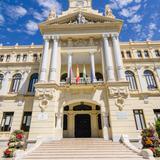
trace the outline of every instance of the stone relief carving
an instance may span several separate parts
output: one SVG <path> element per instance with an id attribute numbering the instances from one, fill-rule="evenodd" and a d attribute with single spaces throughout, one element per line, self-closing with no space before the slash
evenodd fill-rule
<path id="1" fill-rule="evenodd" d="M 124 107 L 125 98 L 124 100 L 124 98 L 120 96 L 121 97 L 118 97 L 115 101 L 115 105 L 118 107 L 119 111 L 122 111 Z"/>
<path id="2" fill-rule="evenodd" d="M 39 101 L 40 99 L 39 106 L 41 110 L 41 112 L 45 112 L 46 108 L 48 107 L 49 101 L 50 100 L 54 98 L 54 95 L 53 95 L 55 91 L 56 90 L 46 89 L 37 89 L 36 92 L 36 97 L 38 97 Z"/>
<path id="3" fill-rule="evenodd" d="M 91 46 L 96 46 L 100 45 L 100 41 L 98 40 L 94 40 L 92 44 L 91 44 L 89 40 L 84 40 L 78 39 L 80 40 L 76 40 L 72 41 L 72 47 L 80 47 L 89 46 L 93 45 Z M 61 44 L 62 47 L 69 47 L 68 44 L 68 42 L 66 41 L 62 41 Z"/>
<path id="4" fill-rule="evenodd" d="M 124 107 L 125 99 L 126 97 L 127 99 L 128 93 L 128 88 L 126 87 L 110 87 L 109 90 L 109 95 L 112 97 L 116 98 L 115 101 L 115 105 L 118 107 L 119 111 L 122 111 Z"/>

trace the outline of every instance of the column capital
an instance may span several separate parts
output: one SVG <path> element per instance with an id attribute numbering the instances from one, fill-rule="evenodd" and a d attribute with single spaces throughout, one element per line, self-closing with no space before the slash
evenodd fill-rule
<path id="1" fill-rule="evenodd" d="M 68 41 L 68 47 L 72 47 L 73 46 L 73 42 L 72 38 L 69 38 Z"/>
<path id="2" fill-rule="evenodd" d="M 111 36 L 113 38 L 118 38 L 119 37 L 119 33 L 112 33 Z"/>
<path id="3" fill-rule="evenodd" d="M 71 55 L 72 57 L 73 53 L 71 52 L 67 52 L 67 55 Z"/>
<path id="4" fill-rule="evenodd" d="M 107 39 L 111 36 L 110 33 L 104 33 L 103 36 L 104 39 Z"/>
<path id="5" fill-rule="evenodd" d="M 43 38 L 45 41 L 49 41 L 51 38 L 51 36 L 45 35 L 44 34 Z"/>
<path id="6" fill-rule="evenodd" d="M 58 41 L 59 39 L 59 35 L 53 35 L 52 34 L 51 39 L 54 40 Z"/>
<path id="7" fill-rule="evenodd" d="M 95 55 L 95 52 L 91 51 L 90 50 L 89 55 Z"/>

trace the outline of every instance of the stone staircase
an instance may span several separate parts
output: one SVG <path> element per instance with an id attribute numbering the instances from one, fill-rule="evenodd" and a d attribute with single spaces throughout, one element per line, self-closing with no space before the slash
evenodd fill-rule
<path id="1" fill-rule="evenodd" d="M 92 138 L 90 139 L 64 139 L 60 141 L 53 141 L 49 143 L 43 143 L 40 147 L 25 158 L 23 159 L 26 160 L 121 160 L 119 159 L 126 160 L 144 160 L 144 159 L 124 146 L 123 144 L 110 141 L 105 141 L 102 139 L 96 139 Z"/>

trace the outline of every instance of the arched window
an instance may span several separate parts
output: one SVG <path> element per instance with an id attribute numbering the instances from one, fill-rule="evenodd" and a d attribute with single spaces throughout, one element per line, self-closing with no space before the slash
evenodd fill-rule
<path id="1" fill-rule="evenodd" d="M 2 74 L 0 74 L 0 90 L 2 87 L 2 82 L 4 78 L 4 75 Z"/>
<path id="2" fill-rule="evenodd" d="M 65 73 L 61 75 L 61 82 L 66 82 L 67 78 L 67 73 Z"/>
<path id="3" fill-rule="evenodd" d="M 103 75 L 101 73 L 97 72 L 95 74 L 97 81 L 103 81 Z"/>
<path id="4" fill-rule="evenodd" d="M 1 84 L 4 78 L 4 75 L 2 74 L 0 74 L 0 84 Z"/>
<path id="5" fill-rule="evenodd" d="M 147 84 L 147 88 L 150 89 L 156 89 L 157 88 L 157 84 L 156 83 L 155 78 L 152 72 L 148 70 L 146 70 L 145 72 L 144 70 L 144 74 Z"/>
<path id="6" fill-rule="evenodd" d="M 34 93 L 35 91 L 35 89 L 34 84 L 38 82 L 38 73 L 35 73 L 31 75 L 29 83 L 28 92 Z"/>
<path id="7" fill-rule="evenodd" d="M 129 83 L 129 90 L 136 90 L 137 89 L 137 85 L 135 77 L 133 72 L 129 71 L 127 71 L 125 72 L 126 78 L 126 79 Z"/>
<path id="8" fill-rule="evenodd" d="M 22 77 L 22 75 L 18 73 L 19 74 L 15 74 L 12 79 L 11 92 L 18 92 L 21 81 Z"/>

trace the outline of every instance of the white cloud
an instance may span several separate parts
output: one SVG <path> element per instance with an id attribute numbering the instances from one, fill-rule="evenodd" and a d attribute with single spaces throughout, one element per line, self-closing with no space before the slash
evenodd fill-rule
<path id="1" fill-rule="evenodd" d="M 39 5 L 41 8 L 41 12 L 39 12 L 35 10 L 32 11 L 32 14 L 35 19 L 39 21 L 41 21 L 45 20 L 48 16 L 50 12 L 52 9 L 56 9 L 56 11 L 58 15 L 61 14 L 62 10 L 62 7 L 60 3 L 56 0 L 36 0 Z"/>
<path id="2" fill-rule="evenodd" d="M 55 8 L 56 8 L 58 14 L 61 13 L 62 9 L 61 4 L 55 0 L 37 0 L 37 3 L 44 8 L 51 10 Z"/>
<path id="3" fill-rule="evenodd" d="M 0 26 L 4 24 L 5 20 L 4 18 L 0 13 Z"/>
<path id="4" fill-rule="evenodd" d="M 149 39 L 152 39 L 153 35 L 154 37 L 155 32 L 157 29 L 157 25 L 156 24 L 151 22 L 148 27 L 148 31 L 149 31 L 147 38 L 147 39 L 151 40 Z"/>
<path id="5" fill-rule="evenodd" d="M 133 2 L 133 0 L 110 0 L 111 3 L 109 4 L 112 9 L 119 9 L 124 7 Z"/>
<path id="6" fill-rule="evenodd" d="M 141 24 L 137 24 L 133 26 L 133 29 L 136 33 L 140 33 L 142 30 L 142 25 Z"/>
<path id="7" fill-rule="evenodd" d="M 140 9 L 141 5 L 140 4 L 132 7 L 124 8 L 118 13 L 121 15 L 125 17 L 131 17 L 132 16 Z"/>
<path id="8" fill-rule="evenodd" d="M 138 14 L 134 15 L 131 19 L 126 20 L 130 23 L 138 23 L 142 21 L 142 15 L 136 15 Z"/>
<path id="9" fill-rule="evenodd" d="M 27 10 L 24 8 L 20 6 L 7 5 L 6 8 L 6 14 L 10 17 L 14 19 L 17 19 L 26 15 L 27 14 Z"/>
<path id="10" fill-rule="evenodd" d="M 29 20 L 27 24 L 26 25 L 26 29 L 28 30 L 24 31 L 28 34 L 32 35 L 36 34 L 37 30 L 38 30 L 38 26 L 36 22 Z"/>

